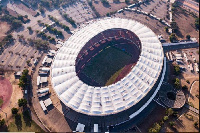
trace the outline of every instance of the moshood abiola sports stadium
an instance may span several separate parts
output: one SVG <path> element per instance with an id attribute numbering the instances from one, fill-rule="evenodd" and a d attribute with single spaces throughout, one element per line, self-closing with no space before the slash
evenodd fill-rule
<path id="1" fill-rule="evenodd" d="M 115 18 L 105 18 L 92 21 L 85 25 L 70 37 L 58 51 L 51 67 L 51 80 L 52 86 L 58 97 L 66 106 L 78 114 L 90 117 L 91 119 L 98 118 L 97 123 L 102 117 L 102 121 L 107 121 L 105 117 L 111 117 L 112 120 L 118 115 L 124 113 L 124 117 L 128 115 L 128 119 L 132 119 L 143 111 L 150 103 L 158 92 L 164 78 L 166 67 L 162 45 L 153 31 L 141 23 L 129 19 Z M 113 39 L 116 42 L 112 46 L 131 55 L 132 64 L 128 72 L 116 82 L 107 86 L 88 77 L 81 72 L 90 60 L 99 54 L 101 50 L 111 46 L 108 42 L 112 42 Z M 121 117 L 121 120 L 117 120 L 113 123 L 109 123 L 106 125 L 113 125 L 128 120 Z M 127 43 L 123 45 L 124 40 Z M 130 47 L 126 45 L 130 43 Z M 119 42 L 120 45 L 115 44 Z M 81 122 L 85 124 L 87 123 Z"/>

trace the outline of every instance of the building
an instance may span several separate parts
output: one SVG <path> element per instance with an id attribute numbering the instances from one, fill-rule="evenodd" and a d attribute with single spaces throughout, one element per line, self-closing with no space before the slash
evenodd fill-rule
<path id="1" fill-rule="evenodd" d="M 165 75 L 166 67 L 166 59 L 165 59 L 161 43 L 153 31 L 144 25 L 133 20 L 117 18 L 104 18 L 97 21 L 93 21 L 73 34 L 64 44 L 59 50 L 53 61 L 51 68 L 51 82 L 54 90 L 59 98 L 74 114 L 76 118 L 71 115 L 65 115 L 71 120 L 88 126 L 96 124 L 100 127 L 105 126 L 105 127 L 117 125 L 133 119 L 141 113 L 151 102 L 159 90 Z M 76 60 L 82 60 L 83 56 L 93 48 L 101 46 L 105 41 L 103 40 L 117 39 L 121 38 L 127 39 L 137 47 L 139 54 L 136 64 L 124 78 L 114 84 L 107 86 L 92 86 L 85 83 L 78 77 L 76 65 Z M 102 41 L 100 45 L 94 42 Z"/>

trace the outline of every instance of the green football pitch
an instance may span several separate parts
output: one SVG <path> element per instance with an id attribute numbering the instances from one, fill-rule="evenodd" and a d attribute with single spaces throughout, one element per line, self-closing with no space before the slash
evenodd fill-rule
<path id="1" fill-rule="evenodd" d="M 110 46 L 102 50 L 94 57 L 87 63 L 82 72 L 87 76 L 94 80 L 102 86 L 104 86 L 107 82 L 112 76 L 113 75 L 125 66 L 129 64 L 132 58 L 131 55 L 122 50 L 117 48 L 113 46 Z"/>

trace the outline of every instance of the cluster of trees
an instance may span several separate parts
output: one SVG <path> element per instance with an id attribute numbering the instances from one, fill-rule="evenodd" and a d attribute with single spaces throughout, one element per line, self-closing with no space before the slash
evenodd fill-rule
<path id="1" fill-rule="evenodd" d="M 5 16 L 4 14 L 1 18 L 2 21 L 4 21 L 8 22 L 11 26 L 11 30 L 17 29 L 18 28 L 22 26 L 22 21 L 17 18 L 14 17 L 10 15 L 5 14 Z"/>
<path id="2" fill-rule="evenodd" d="M 76 25 L 74 20 L 70 17 L 68 17 L 68 15 L 66 13 L 62 15 L 65 19 L 67 21 L 72 25 Z"/>
<path id="3" fill-rule="evenodd" d="M 70 28 L 57 20 L 56 18 L 50 15 L 47 16 L 58 25 L 63 28 L 64 28 L 65 31 L 70 31 Z"/>
<path id="4" fill-rule="evenodd" d="M 48 36 L 44 33 L 46 32 L 39 32 L 38 30 L 36 31 L 38 35 L 44 38 L 49 40 L 50 42 L 54 42 L 55 40 L 55 38 L 50 36 Z"/>
<path id="5" fill-rule="evenodd" d="M 33 39 L 29 38 L 28 40 L 30 44 L 30 45 L 34 45 L 37 49 L 43 50 L 47 50 L 49 47 L 49 43 L 46 41 L 39 39 Z"/>
<path id="6" fill-rule="evenodd" d="M 48 30 L 56 35 L 63 36 L 63 35 L 62 31 L 60 31 L 53 27 L 48 25 L 49 24 L 45 24 L 45 25 L 47 29 Z"/>
<path id="7" fill-rule="evenodd" d="M 97 18 L 101 16 L 100 15 L 97 11 L 95 7 L 93 6 L 92 1 L 88 1 L 88 4 L 91 8 L 97 17 Z"/>
<path id="8" fill-rule="evenodd" d="M 198 30 L 199 28 L 199 18 L 198 16 L 195 20 L 195 26 Z"/>
<path id="9" fill-rule="evenodd" d="M 18 83 L 19 87 L 21 87 L 23 89 L 25 89 L 29 83 L 28 78 L 28 73 L 29 73 L 28 69 L 25 69 L 22 73 L 22 75 L 19 80 L 19 85 Z"/>

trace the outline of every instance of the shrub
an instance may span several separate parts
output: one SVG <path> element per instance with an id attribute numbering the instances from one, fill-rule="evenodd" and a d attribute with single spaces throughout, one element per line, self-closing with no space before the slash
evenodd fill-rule
<path id="1" fill-rule="evenodd" d="M 190 35 L 186 35 L 186 39 L 189 40 L 190 40 L 191 36 Z"/>
<path id="2" fill-rule="evenodd" d="M 0 127 L 1 127 L 5 125 L 5 120 L 3 119 L 1 120 L 0 121 Z"/>
<path id="3" fill-rule="evenodd" d="M 21 106 L 25 107 L 27 104 L 27 100 L 22 98 L 23 99 L 19 99 L 18 102 L 19 107 L 23 107 Z"/>
<path id="4" fill-rule="evenodd" d="M 183 90 L 187 90 L 189 88 L 185 85 L 183 86 L 182 87 Z"/>
<path id="5" fill-rule="evenodd" d="M 18 109 L 16 108 L 12 108 L 11 110 L 12 114 L 17 114 L 18 113 Z"/>
<path id="6" fill-rule="evenodd" d="M 172 33 L 169 38 L 170 40 L 170 42 L 174 42 L 178 40 L 177 39 L 176 34 Z"/>
<path id="7" fill-rule="evenodd" d="M 163 119 L 163 121 L 167 121 L 169 119 L 168 116 L 164 116 Z"/>
<path id="8" fill-rule="evenodd" d="M 166 111 L 166 115 L 170 116 L 171 115 L 175 112 L 170 108 L 169 107 Z"/>
<path id="9" fill-rule="evenodd" d="M 174 125 L 176 124 L 172 121 L 168 123 L 170 124 L 169 125 L 172 127 L 176 126 Z"/>

